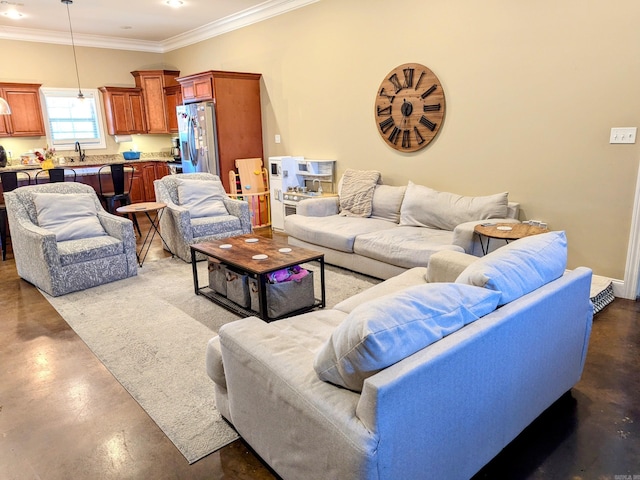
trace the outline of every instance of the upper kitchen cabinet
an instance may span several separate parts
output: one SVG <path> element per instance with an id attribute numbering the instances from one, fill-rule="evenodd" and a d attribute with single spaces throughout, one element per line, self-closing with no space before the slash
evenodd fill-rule
<path id="1" fill-rule="evenodd" d="M 42 136 L 46 135 L 41 107 L 39 92 L 40 84 L 4 83 L 0 83 L 0 96 L 7 101 L 11 109 L 11 115 L 6 115 L 0 116 L 0 136 L 26 137 L 31 136 Z"/>
<path id="2" fill-rule="evenodd" d="M 170 133 L 178 133 L 178 125 L 176 107 L 183 104 L 181 86 L 179 84 L 172 86 L 164 87 L 167 109 L 167 122 Z"/>
<path id="3" fill-rule="evenodd" d="M 103 93 L 103 98 L 107 123 L 107 130 L 110 135 L 121 135 L 142 133 L 147 133 L 143 93 L 141 88 L 113 87 L 100 87 L 99 90 Z"/>
<path id="4" fill-rule="evenodd" d="M 215 72 L 209 71 L 179 78 L 178 79 L 182 89 L 182 99 L 184 104 L 209 100 L 213 100 L 214 96 L 214 90 L 213 81 Z"/>
<path id="5" fill-rule="evenodd" d="M 180 88 L 179 84 L 176 79 L 180 73 L 179 71 L 166 70 L 145 70 L 131 72 L 135 79 L 136 86 L 141 88 L 145 107 L 145 117 L 147 133 L 152 134 L 165 134 L 177 132 L 176 105 L 176 98 L 175 93 L 168 97 L 168 92 L 172 92 L 170 87 Z"/>

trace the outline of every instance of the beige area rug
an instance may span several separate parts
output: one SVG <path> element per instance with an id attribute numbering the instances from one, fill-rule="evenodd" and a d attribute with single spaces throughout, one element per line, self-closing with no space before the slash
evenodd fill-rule
<path id="1" fill-rule="evenodd" d="M 208 341 L 222 325 L 240 318 L 205 298 L 194 294 L 191 266 L 177 259 L 166 259 L 146 263 L 139 270 L 138 276 L 56 298 L 43 294 L 114 376 L 152 418 L 190 463 L 194 462 L 237 439 L 238 435 L 222 418 L 216 408 L 213 392 L 213 384 L 205 371 L 205 349 Z M 326 266 L 327 306 L 331 306 L 375 284 L 378 280 L 334 267 Z M 198 262 L 200 286 L 207 285 L 208 279 L 205 262 Z M 319 292 L 319 275 L 314 275 L 318 285 L 315 292 Z"/>

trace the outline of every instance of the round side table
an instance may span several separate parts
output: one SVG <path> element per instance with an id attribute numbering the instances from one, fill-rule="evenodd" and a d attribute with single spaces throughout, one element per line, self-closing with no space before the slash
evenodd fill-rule
<path id="1" fill-rule="evenodd" d="M 524 223 L 495 223 L 487 222 L 475 226 L 474 231 L 479 237 L 483 255 L 486 255 L 489 251 L 489 244 L 491 239 L 501 239 L 508 243 L 512 240 L 516 240 L 528 236 L 540 234 L 548 232 L 548 229 Z M 487 237 L 486 245 L 482 242 L 482 237 Z"/>
<path id="2" fill-rule="evenodd" d="M 159 235 L 167 250 L 173 255 L 173 254 L 159 231 L 159 223 L 166 204 L 159 202 L 142 202 L 122 206 L 117 208 L 116 211 L 121 214 L 130 215 L 134 216 L 139 213 L 144 213 L 150 222 L 150 226 L 145 236 L 139 252 L 137 252 L 138 265 L 142 267 L 156 233 Z M 151 212 L 155 212 L 154 218 L 151 217 Z"/>

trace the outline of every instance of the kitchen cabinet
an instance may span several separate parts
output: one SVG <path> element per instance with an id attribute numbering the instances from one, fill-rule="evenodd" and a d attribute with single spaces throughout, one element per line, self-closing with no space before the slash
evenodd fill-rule
<path id="1" fill-rule="evenodd" d="M 0 83 L 0 96 L 7 101 L 12 111 L 11 115 L 6 115 L 0 116 L 0 136 L 24 137 L 35 136 L 42 136 L 46 135 L 41 106 L 39 89 L 41 84 L 4 83 Z"/>
<path id="2" fill-rule="evenodd" d="M 147 132 L 143 93 L 141 88 L 119 87 L 101 87 L 98 89 L 102 92 L 108 133 L 111 135 L 119 135 L 143 133 Z"/>
<path id="3" fill-rule="evenodd" d="M 166 93 L 166 87 L 175 87 L 180 88 L 179 84 L 176 80 L 180 72 L 171 70 L 145 70 L 131 72 L 135 79 L 136 87 L 141 88 L 145 109 L 146 133 L 153 134 L 167 134 L 172 132 L 177 132 L 177 125 L 175 105 L 176 98 L 174 94 L 169 100 Z M 171 130 L 170 125 L 175 125 L 174 130 Z"/>
<path id="4" fill-rule="evenodd" d="M 178 78 L 177 80 L 182 86 L 183 104 L 205 101 L 213 101 L 215 116 L 215 133 L 218 152 L 218 165 L 219 175 L 226 191 L 236 193 L 229 184 L 229 171 L 236 171 L 235 160 L 245 158 L 263 158 L 263 148 L 260 91 L 261 74 L 218 71 L 210 71 Z"/>
<path id="5" fill-rule="evenodd" d="M 176 111 L 176 107 L 183 104 L 181 87 L 178 83 L 177 85 L 166 87 L 164 88 L 167 108 L 167 124 L 170 133 L 178 133 L 178 124 Z"/>
<path id="6" fill-rule="evenodd" d="M 130 194 L 132 203 L 143 202 L 155 202 L 155 191 L 153 183 L 156 180 L 168 174 L 168 167 L 165 162 L 138 162 L 130 164 L 134 169 L 131 192 Z"/>

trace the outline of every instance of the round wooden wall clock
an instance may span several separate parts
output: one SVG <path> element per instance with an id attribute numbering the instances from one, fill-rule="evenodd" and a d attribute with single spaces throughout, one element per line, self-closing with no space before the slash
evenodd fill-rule
<path id="1" fill-rule="evenodd" d="M 375 119 L 379 133 L 388 145 L 399 151 L 412 152 L 422 149 L 435 138 L 443 122 L 445 111 L 445 98 L 443 89 L 440 82 L 436 76 L 428 67 L 415 63 L 407 63 L 394 68 L 383 80 L 378 90 L 375 105 Z"/>

